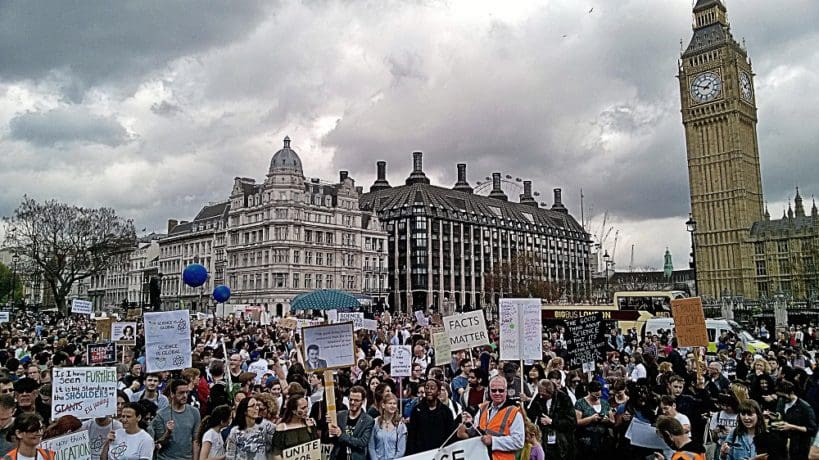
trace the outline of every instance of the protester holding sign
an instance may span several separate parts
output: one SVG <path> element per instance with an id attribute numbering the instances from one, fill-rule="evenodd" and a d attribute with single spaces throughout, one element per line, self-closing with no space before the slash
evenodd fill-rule
<path id="1" fill-rule="evenodd" d="M 189 389 L 186 381 L 179 379 L 172 381 L 169 387 L 171 398 L 170 406 L 158 411 L 157 415 L 153 422 L 153 427 L 159 450 L 158 460 L 185 460 L 189 459 L 198 460 L 200 449 L 199 442 L 196 438 L 199 429 L 200 419 L 199 411 L 187 404 Z"/>
<path id="2" fill-rule="evenodd" d="M 316 439 L 318 439 L 315 420 L 308 418 L 308 402 L 306 398 L 300 395 L 289 397 L 284 406 L 284 411 L 280 423 L 276 426 L 276 430 L 272 438 L 272 446 L 274 458 L 281 458 L 284 451 Z"/>
<path id="3" fill-rule="evenodd" d="M 367 452 L 374 424 L 374 420 L 363 409 L 364 400 L 366 395 L 366 390 L 360 386 L 355 386 L 349 390 L 349 411 L 340 411 L 337 416 L 338 420 L 338 425 L 331 424 L 329 428 L 330 437 L 335 438 L 335 445 L 331 451 L 330 460 L 366 460 Z"/>
<path id="4" fill-rule="evenodd" d="M 139 403 L 130 403 L 122 409 L 121 421 L 124 428 L 110 432 L 102 446 L 100 460 L 152 460 L 154 452 L 154 441 L 151 437 L 143 428 L 144 409 Z"/>

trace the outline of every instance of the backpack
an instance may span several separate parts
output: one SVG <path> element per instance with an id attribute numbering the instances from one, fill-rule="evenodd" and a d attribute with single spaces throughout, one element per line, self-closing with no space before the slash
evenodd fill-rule
<path id="1" fill-rule="evenodd" d="M 207 400 L 207 411 L 209 412 L 213 410 L 213 408 L 223 405 L 231 405 L 231 400 L 226 383 L 220 381 L 215 383 L 210 387 L 210 391 Z"/>

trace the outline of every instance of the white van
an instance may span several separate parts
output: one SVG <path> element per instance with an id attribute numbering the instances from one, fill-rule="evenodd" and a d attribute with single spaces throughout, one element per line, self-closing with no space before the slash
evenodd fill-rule
<path id="1" fill-rule="evenodd" d="M 706 319 L 706 330 L 709 342 L 707 348 L 707 352 L 712 354 L 716 353 L 717 347 L 717 339 L 725 332 L 730 332 L 734 334 L 742 345 L 743 350 L 753 352 L 751 353 L 762 352 L 770 347 L 767 344 L 755 338 L 746 330 L 734 321 L 722 319 Z M 674 322 L 673 318 L 653 318 L 646 321 L 644 328 L 643 335 L 659 335 L 660 330 L 668 331 L 674 329 Z"/>

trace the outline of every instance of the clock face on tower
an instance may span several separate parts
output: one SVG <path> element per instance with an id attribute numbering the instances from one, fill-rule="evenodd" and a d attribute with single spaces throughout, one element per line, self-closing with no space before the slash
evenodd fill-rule
<path id="1" fill-rule="evenodd" d="M 700 103 L 710 101 L 714 99 L 720 94 L 722 85 L 719 75 L 713 72 L 705 72 L 696 76 L 694 80 L 692 81 L 690 89 L 691 96 L 693 100 Z"/>
<path id="2" fill-rule="evenodd" d="M 752 100 L 753 93 L 752 88 L 750 77 L 746 72 L 741 72 L 739 77 L 740 87 L 740 93 L 742 98 L 748 101 Z"/>

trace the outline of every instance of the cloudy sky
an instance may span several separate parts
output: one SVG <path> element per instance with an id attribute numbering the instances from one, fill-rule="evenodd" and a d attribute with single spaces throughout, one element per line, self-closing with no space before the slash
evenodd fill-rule
<path id="1" fill-rule="evenodd" d="M 579 220 L 581 187 L 592 233 L 600 233 L 604 211 L 613 230 L 606 244 L 610 251 L 618 230 L 617 267 L 625 270 L 634 244 L 636 266 L 661 267 L 664 248 L 670 246 L 677 267 L 686 266 L 689 239 L 684 227 L 689 207 L 685 150 L 676 73 L 681 39 L 686 46 L 691 35 L 691 0 L 542 0 L 537 2 L 478 0 L 244 2 L 160 1 L 122 2 L 66 0 L 57 2 L 3 2 L 0 13 L 0 215 L 10 215 L 24 195 L 92 206 L 112 206 L 142 229 L 162 231 L 168 218 L 190 219 L 204 203 L 226 199 L 235 175 L 264 179 L 270 159 L 288 134 L 303 160 L 306 175 L 334 181 L 342 168 L 367 188 L 373 181 L 376 160 L 387 160 L 390 183 L 402 183 L 411 169 L 411 151 L 424 151 L 424 168 L 434 183 L 449 186 L 455 183 L 455 163 L 466 161 L 471 184 L 495 172 L 530 180 L 550 206 L 552 187 L 563 187 L 565 203 Z M 755 72 L 764 191 L 773 216 L 779 216 L 797 184 L 808 199 L 819 190 L 819 1 L 728 0 L 727 7 L 735 38 L 746 41 Z"/>

